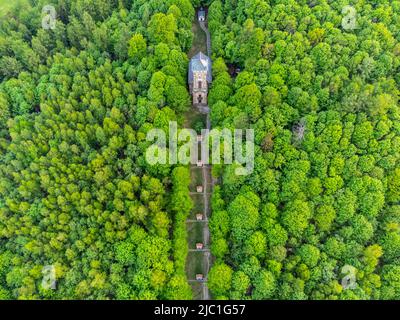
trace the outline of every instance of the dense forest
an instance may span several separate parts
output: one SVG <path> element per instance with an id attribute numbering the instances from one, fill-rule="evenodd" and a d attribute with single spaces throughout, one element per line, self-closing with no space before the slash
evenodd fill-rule
<path id="1" fill-rule="evenodd" d="M 156 167 L 147 165 L 143 155 L 147 145 L 146 132 L 154 127 L 164 127 L 171 120 L 182 121 L 182 114 L 191 105 L 186 87 L 187 51 L 192 42 L 191 24 L 195 11 L 189 0 L 141 1 L 119 0 L 52 0 L 57 13 L 56 28 L 47 30 L 42 27 L 44 1 L 30 1 L 29 5 L 17 6 L 3 17 L 0 24 L 0 124 L 1 131 L 0 188 L 0 299 L 190 299 L 192 295 L 184 270 L 187 251 L 185 219 L 191 208 L 191 201 L 188 194 L 189 174 L 187 167 Z M 58 290 L 45 290 L 41 284 L 43 267 L 54 265 Z"/>
<path id="2" fill-rule="evenodd" d="M 212 251 L 217 259 L 209 275 L 209 287 L 216 298 L 247 299 L 400 299 L 400 122 L 399 97 L 400 75 L 400 5 L 400 1 L 256 0 L 214 0 L 209 7 L 209 26 L 212 37 L 214 82 L 209 96 L 213 127 L 254 128 L 256 144 L 255 171 L 249 176 L 234 176 L 233 166 L 214 166 L 214 174 L 223 181 L 213 194 L 213 211 L 210 226 L 212 237 Z M 354 10 L 342 9 L 351 3 Z M 345 28 L 351 21 L 356 28 Z"/>
<path id="3" fill-rule="evenodd" d="M 212 37 L 213 82 L 208 96 L 213 128 L 255 129 L 255 165 L 253 174 L 241 176 L 235 174 L 236 165 L 213 165 L 213 174 L 219 183 L 213 190 L 210 225 L 212 254 L 215 260 L 208 276 L 208 285 L 215 299 L 400 299 L 400 32 L 400 1 L 337 0 L 191 0 L 51 0 L 57 13 L 55 28 L 42 28 L 44 0 L 25 0 L 0 17 L 0 299 L 189 299 L 193 297 L 185 270 L 188 247 L 185 221 L 194 206 L 189 195 L 190 174 L 188 166 L 150 165 L 145 161 L 146 133 L 153 128 L 167 129 L 170 120 L 183 125 L 191 101 L 187 87 L 188 52 L 192 46 L 194 10 L 202 4 L 208 6 L 208 27 Z M 57 281 L 55 290 L 43 288 L 43 269 L 54 265 Z"/>

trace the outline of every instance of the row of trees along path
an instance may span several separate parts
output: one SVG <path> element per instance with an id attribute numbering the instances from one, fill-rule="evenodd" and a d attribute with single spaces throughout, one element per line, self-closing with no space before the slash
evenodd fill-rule
<path id="1" fill-rule="evenodd" d="M 212 189 L 214 181 L 211 175 L 211 165 L 207 164 L 191 165 L 191 194 L 194 204 L 194 208 L 191 215 L 187 220 L 188 240 L 189 249 L 186 269 L 188 280 L 193 290 L 193 298 L 201 300 L 210 300 L 210 295 L 207 283 L 208 273 L 212 262 L 212 258 L 210 252 L 210 244 L 209 219 L 211 211 L 210 206 Z M 196 53 L 205 49 L 209 57 L 211 56 L 211 47 L 210 34 L 206 22 L 199 22 L 197 17 L 193 23 L 194 40 L 193 43 L 196 48 L 192 48 L 191 52 Z M 208 106 L 192 106 L 186 117 L 186 122 L 185 126 L 189 128 L 197 127 L 196 124 L 200 122 L 210 131 L 211 125 Z M 205 159 L 199 140 L 199 151 L 201 149 L 202 159 Z M 204 36 L 203 31 L 206 37 L 204 42 Z"/>

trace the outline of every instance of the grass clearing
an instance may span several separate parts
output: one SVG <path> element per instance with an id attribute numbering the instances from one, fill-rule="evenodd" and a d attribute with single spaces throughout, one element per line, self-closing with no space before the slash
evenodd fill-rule
<path id="1" fill-rule="evenodd" d="M 201 223 L 191 223 L 188 227 L 187 229 L 188 233 L 188 243 L 189 249 L 195 249 L 196 247 L 196 243 L 202 243 L 204 242 L 203 229 L 203 224 Z"/>
<path id="2" fill-rule="evenodd" d="M 197 194 L 194 194 L 190 195 L 193 201 L 193 205 L 194 205 L 191 213 L 189 219 L 195 219 L 197 214 L 199 213 L 204 214 L 204 200 L 202 192 Z"/>
<path id="3" fill-rule="evenodd" d="M 192 192 L 196 192 L 197 190 L 197 186 L 203 186 L 203 175 L 202 168 L 200 167 L 196 167 L 192 166 L 190 170 L 191 172 L 191 178 L 190 191 Z"/>
<path id="4" fill-rule="evenodd" d="M 196 274 L 201 274 L 205 275 L 204 257 L 204 253 L 202 252 L 189 252 L 186 267 L 186 273 L 189 279 L 193 280 L 196 276 Z"/>
<path id="5" fill-rule="evenodd" d="M 195 129 L 198 134 L 202 133 L 201 132 L 201 129 L 205 128 L 206 123 L 206 119 L 205 115 L 200 113 L 195 107 L 191 107 L 186 113 L 185 116 L 185 120 L 184 127 L 186 128 L 190 128 Z"/>
<path id="6" fill-rule="evenodd" d="M 200 51 L 206 54 L 207 54 L 206 41 L 206 35 L 204 31 L 202 30 L 196 16 L 196 20 L 193 22 L 192 27 L 192 31 L 194 36 L 192 46 L 188 54 L 189 58 L 189 59 L 199 52 Z"/>
<path id="7" fill-rule="evenodd" d="M 200 300 L 202 299 L 203 291 L 203 284 L 201 283 L 193 283 L 191 284 L 193 295 L 193 299 L 196 300 Z"/>

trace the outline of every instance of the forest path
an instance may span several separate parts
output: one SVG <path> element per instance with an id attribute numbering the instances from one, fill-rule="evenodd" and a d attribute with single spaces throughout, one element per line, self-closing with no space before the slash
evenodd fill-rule
<path id="1" fill-rule="evenodd" d="M 203 300 L 210 300 L 210 295 L 207 283 L 208 275 L 211 264 L 210 242 L 209 219 L 211 211 L 210 206 L 213 181 L 211 174 L 211 165 L 204 163 L 200 166 L 196 165 L 190 165 L 191 179 L 191 186 L 190 195 L 193 200 L 194 208 L 187 220 L 188 243 L 189 247 L 186 266 L 186 270 L 188 281 L 192 287 L 194 299 Z M 204 42 L 205 42 L 207 53 L 210 57 L 211 49 L 210 35 L 205 22 L 199 22 L 196 18 L 193 24 L 194 37 L 193 46 L 189 53 L 189 58 L 204 48 Z M 193 106 L 186 115 L 186 120 L 185 127 L 190 128 L 199 127 L 197 124 L 201 123 L 201 127 L 211 130 L 210 111 L 209 106 Z M 201 159 L 206 159 L 205 151 L 201 146 L 201 141 L 199 141 Z M 198 274 L 203 274 L 203 279 L 195 279 Z M 201 220 L 197 215 L 202 214 Z M 196 247 L 201 244 L 201 248 Z M 204 39 L 204 32 L 206 36 Z"/>
<path id="2" fill-rule="evenodd" d="M 211 59 L 211 38 L 210 33 L 206 24 L 206 21 L 200 21 L 199 24 L 202 30 L 205 32 L 206 36 L 206 42 L 207 54 Z"/>

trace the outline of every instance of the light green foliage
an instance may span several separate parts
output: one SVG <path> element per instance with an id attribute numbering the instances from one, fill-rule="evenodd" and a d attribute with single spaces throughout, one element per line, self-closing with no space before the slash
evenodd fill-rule
<path id="1" fill-rule="evenodd" d="M 146 50 L 147 44 L 146 46 L 146 41 L 142 35 L 140 34 L 134 34 L 130 40 L 129 42 L 128 55 L 136 61 L 140 61 L 145 55 L 146 54 Z"/>
<path id="2" fill-rule="evenodd" d="M 177 32 L 177 26 L 176 19 L 173 14 L 166 15 L 163 13 L 156 13 L 151 19 L 149 25 L 148 30 L 150 38 L 154 43 L 163 42 L 170 45 L 174 44 L 176 41 L 175 33 Z"/>
<path id="3" fill-rule="evenodd" d="M 230 267 L 225 264 L 216 264 L 209 273 L 208 278 L 208 285 L 210 289 L 218 296 L 222 296 L 228 293 L 231 287 L 232 283 L 232 271 Z"/>
<path id="4" fill-rule="evenodd" d="M 193 296 L 184 271 L 187 249 L 185 220 L 192 206 L 189 190 L 190 177 L 186 168 L 172 168 L 168 165 L 151 167 L 144 160 L 146 132 L 157 125 L 164 129 L 169 120 L 177 120 L 188 107 L 188 94 L 185 84 L 187 65 L 186 51 L 187 41 L 181 43 L 180 33 L 191 34 L 190 23 L 194 13 L 191 3 L 185 0 L 136 2 L 112 0 L 85 0 L 63 1 L 54 0 L 57 13 L 56 30 L 41 29 L 41 2 L 23 10 L 14 10 L 0 28 L 0 142 L 1 148 L 0 173 L 0 299 L 189 299 Z M 43 265 L 55 265 L 58 289 L 45 291 L 41 286 Z M 175 5 L 181 6 L 179 13 Z"/>
<path id="5" fill-rule="evenodd" d="M 212 37 L 214 65 L 214 82 L 209 95 L 212 125 L 216 127 L 241 128 L 254 128 L 256 149 L 254 173 L 245 177 L 235 177 L 229 165 L 218 170 L 223 181 L 217 195 L 222 195 L 223 205 L 215 212 L 216 218 L 228 211 L 230 226 L 223 233 L 216 225 L 210 224 L 212 237 L 225 238 L 229 251 L 224 255 L 218 255 L 219 263 L 228 263 L 234 274 L 229 295 L 234 298 L 273 299 L 400 299 L 398 281 L 400 222 L 398 206 L 400 192 L 399 105 L 399 78 L 396 66 L 400 66 L 400 49 L 397 34 L 400 13 L 398 3 L 386 0 L 380 1 L 378 7 L 371 7 L 368 1 L 356 4 L 358 24 L 357 30 L 346 30 L 340 25 L 343 18 L 340 2 L 319 1 L 318 5 L 297 1 L 216 1 L 209 6 L 209 25 Z M 357 289 L 343 290 L 341 268 L 347 264 L 356 270 Z"/>
<path id="6" fill-rule="evenodd" d="M 276 289 L 276 286 L 275 279 L 272 273 L 268 271 L 262 270 L 256 277 L 254 281 L 254 289 L 252 297 L 257 300 L 262 300 L 272 298 Z"/>

